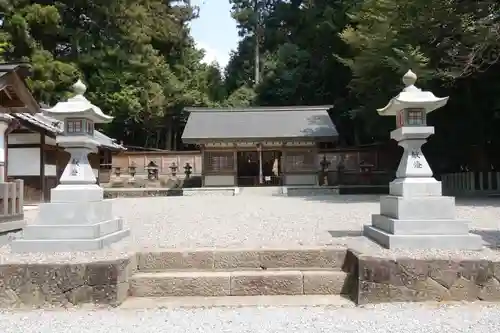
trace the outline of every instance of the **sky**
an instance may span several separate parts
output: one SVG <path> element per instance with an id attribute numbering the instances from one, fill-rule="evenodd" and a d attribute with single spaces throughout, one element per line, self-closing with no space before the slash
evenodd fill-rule
<path id="1" fill-rule="evenodd" d="M 237 49 L 238 37 L 236 23 L 231 17 L 229 0 L 191 0 L 192 4 L 200 7 L 199 19 L 194 20 L 191 24 L 191 33 L 195 40 L 198 48 L 205 49 L 205 62 L 210 63 L 216 60 L 221 67 L 225 67 L 228 63 L 231 50 Z"/>

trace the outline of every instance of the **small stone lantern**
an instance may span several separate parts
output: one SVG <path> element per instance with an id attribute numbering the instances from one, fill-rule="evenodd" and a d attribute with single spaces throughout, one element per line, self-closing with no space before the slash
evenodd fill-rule
<path id="1" fill-rule="evenodd" d="M 118 166 L 114 168 L 115 170 L 115 175 L 117 178 L 121 176 L 121 167 Z"/>
<path id="2" fill-rule="evenodd" d="M 188 179 L 189 179 L 191 174 L 192 174 L 192 168 L 190 164 L 188 163 L 190 162 L 186 162 L 185 166 L 184 167 L 185 178 Z"/>
<path id="3" fill-rule="evenodd" d="M 134 163 L 131 163 L 133 164 L 129 165 L 128 169 L 129 173 L 130 174 L 132 178 L 134 178 L 136 173 L 136 167 Z"/>
<path id="4" fill-rule="evenodd" d="M 377 111 L 381 116 L 396 116 L 396 129 L 391 132 L 391 137 L 405 150 L 396 173 L 396 179 L 389 184 L 389 196 L 380 197 L 380 214 L 372 215 L 372 225 L 364 227 L 364 235 L 388 248 L 423 249 L 427 248 L 453 250 L 478 250 L 482 248 L 482 240 L 479 235 L 469 234 L 467 221 L 455 219 L 455 202 L 453 197 L 443 197 L 441 183 L 433 177 L 433 173 L 422 152 L 421 147 L 434 132 L 434 127 L 427 126 L 426 119 L 427 114 L 446 105 L 448 97 L 440 98 L 428 91 L 423 91 L 415 86 L 417 76 L 410 70 L 403 76 L 404 89 L 383 108 Z"/>
<path id="5" fill-rule="evenodd" d="M 146 167 L 145 169 L 147 170 L 148 176 L 148 180 L 152 181 L 153 180 L 157 180 L 158 178 L 158 171 L 159 167 L 152 161 L 150 161 Z"/>
<path id="6" fill-rule="evenodd" d="M 177 172 L 178 167 L 175 162 L 171 162 L 173 163 L 168 167 L 171 169 L 171 173 L 172 177 L 175 177 Z"/>

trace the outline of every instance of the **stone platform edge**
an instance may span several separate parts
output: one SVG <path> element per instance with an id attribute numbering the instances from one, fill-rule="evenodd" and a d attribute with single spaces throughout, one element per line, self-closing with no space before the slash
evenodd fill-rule
<path id="1" fill-rule="evenodd" d="M 351 249 L 344 249 L 344 256 L 340 256 L 338 247 L 321 254 L 331 258 L 333 267 L 343 271 L 349 275 L 349 289 L 342 292 L 351 296 L 352 300 L 359 305 L 371 303 L 441 301 L 500 301 L 500 262 L 488 260 L 475 260 L 467 259 L 459 260 L 392 258 L 384 258 L 366 255 Z M 0 308 L 41 307 L 61 306 L 68 307 L 89 303 L 118 306 L 130 296 L 132 276 L 156 261 L 161 261 L 165 268 L 175 269 L 191 265 L 199 260 L 210 269 L 216 265 L 216 261 L 208 259 L 223 253 L 229 254 L 226 249 L 207 251 L 178 251 L 177 255 L 169 257 L 174 261 L 166 262 L 161 254 L 176 254 L 175 250 L 164 252 L 148 252 L 138 253 L 119 259 L 81 263 L 13 263 L 0 265 Z M 230 251 L 233 255 L 223 258 L 225 268 L 246 266 L 244 259 L 250 252 L 235 249 Z M 270 261 L 270 266 L 281 267 L 287 255 L 284 249 L 274 252 L 254 250 L 260 257 Z M 291 250 L 290 262 L 300 264 L 312 259 L 321 252 L 320 248 L 310 251 Z M 281 258 L 272 259 L 279 251 L 283 251 Z M 330 263 L 320 256 L 322 265 Z M 175 260 L 176 256 L 183 259 L 181 263 Z M 276 273 L 269 270 L 270 277 Z M 342 263 L 334 261 L 342 258 Z"/>
<path id="2" fill-rule="evenodd" d="M 373 303 L 400 302 L 451 301 L 500 301 L 500 262 L 477 259 L 428 259 L 398 258 L 384 258 L 365 255 L 349 250 L 346 256 L 346 265 L 350 273 L 357 277 L 357 283 L 351 292 L 353 300 L 359 305 Z"/>
<path id="3" fill-rule="evenodd" d="M 111 260 L 80 263 L 10 263 L 0 265 L 0 308 L 40 308 L 56 306 L 69 307 L 76 305 L 90 303 L 115 306 L 119 305 L 128 297 L 129 289 L 129 279 L 136 267 L 135 254 L 128 257 Z"/>

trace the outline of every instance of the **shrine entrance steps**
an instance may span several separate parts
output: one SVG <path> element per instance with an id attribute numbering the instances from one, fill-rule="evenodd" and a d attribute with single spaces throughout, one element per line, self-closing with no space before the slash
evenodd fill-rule
<path id="1" fill-rule="evenodd" d="M 343 269 L 346 253 L 346 248 L 330 247 L 320 247 L 316 248 L 280 249 L 257 249 L 253 250 L 235 249 L 204 249 L 188 251 L 175 250 L 137 254 L 137 269 L 130 278 L 129 296 L 136 297 L 200 296 L 204 297 L 231 296 L 288 295 L 332 295 L 349 294 L 356 279 Z"/>

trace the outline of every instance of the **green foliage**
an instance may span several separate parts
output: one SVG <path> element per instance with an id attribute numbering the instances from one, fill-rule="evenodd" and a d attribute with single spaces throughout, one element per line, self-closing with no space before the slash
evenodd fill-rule
<path id="1" fill-rule="evenodd" d="M 253 103 L 262 105 L 333 104 L 335 108 L 331 115 L 339 128 L 341 143 L 356 144 L 387 140 L 389 131 L 394 128 L 394 120 L 380 117 L 375 110 L 382 107 L 402 89 L 401 77 L 410 68 L 419 76 L 417 85 L 424 89 L 431 89 L 437 95 L 451 97 L 447 107 L 430 115 L 429 121 L 439 128 L 432 141 L 437 150 L 456 146 L 458 155 L 466 145 L 500 145 L 500 111 L 499 106 L 500 82 L 500 2 L 492 0 L 479 1 L 465 0 L 349 0 L 231 0 L 233 13 L 243 38 L 226 69 L 226 89 L 230 95 L 240 87 L 253 85 L 254 56 L 255 41 L 252 37 L 259 28 L 262 81 L 256 88 Z"/>

